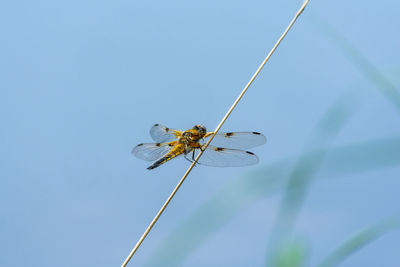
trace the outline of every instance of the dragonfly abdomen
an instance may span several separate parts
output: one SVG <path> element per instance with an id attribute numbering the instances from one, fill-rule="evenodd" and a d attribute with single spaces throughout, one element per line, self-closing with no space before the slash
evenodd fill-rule
<path id="1" fill-rule="evenodd" d="M 185 146 L 181 144 L 177 145 L 171 151 L 148 167 L 149 170 L 156 168 L 168 161 L 184 153 L 185 149 Z"/>

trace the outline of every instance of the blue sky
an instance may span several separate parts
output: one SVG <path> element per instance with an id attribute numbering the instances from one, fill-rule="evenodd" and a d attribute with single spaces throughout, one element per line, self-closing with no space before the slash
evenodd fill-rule
<path id="1" fill-rule="evenodd" d="M 1 257 L 0 266 L 119 266 L 187 168 L 188 162 L 180 158 L 152 171 L 146 170 L 148 163 L 131 157 L 130 151 L 136 144 L 150 141 L 149 130 L 154 123 L 161 123 L 173 128 L 185 129 L 200 123 L 213 130 L 299 8 L 301 1 L 206 1 L 198 2 L 176 1 L 10 1 L 0 4 L 0 117 L 2 122 L 0 160 Z M 267 145 L 252 150 L 261 158 L 258 166 L 242 168 L 196 168 L 143 244 L 134 259 L 136 266 L 145 266 L 166 236 L 209 199 L 232 182 L 233 178 L 281 159 L 298 155 L 310 149 L 315 125 L 330 107 L 341 101 L 348 101 L 352 113 L 345 125 L 331 143 L 332 147 L 400 135 L 399 110 L 332 40 L 321 25 L 330 25 L 368 58 L 398 90 L 400 82 L 398 19 L 399 2 L 391 0 L 369 3 L 362 1 L 312 1 L 222 129 L 228 131 L 260 131 L 268 137 Z M 339 179 L 325 179 L 322 170 L 309 190 L 296 225 L 296 236 L 311 245 L 309 264 L 315 265 L 344 240 L 359 231 L 398 213 L 399 166 L 392 166 L 353 173 Z M 184 266 L 246 266 L 261 266 L 265 263 L 269 239 L 282 195 L 281 191 L 270 197 L 257 200 L 243 208 L 185 259 Z M 400 235 L 399 231 L 389 233 L 363 249 L 344 262 L 343 266 L 397 266 L 400 262 L 396 249 Z"/>

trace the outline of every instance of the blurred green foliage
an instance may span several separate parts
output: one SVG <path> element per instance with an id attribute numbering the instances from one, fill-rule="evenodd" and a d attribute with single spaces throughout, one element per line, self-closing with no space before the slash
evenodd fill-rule
<path id="1" fill-rule="evenodd" d="M 400 93 L 396 87 L 376 65 L 372 63 L 366 55 L 360 49 L 353 45 L 351 41 L 343 35 L 333 27 L 327 23 L 322 19 L 314 15 L 313 18 L 315 22 L 313 25 L 315 25 L 320 28 L 323 33 L 330 39 L 332 43 L 338 50 L 342 52 L 346 59 L 356 67 L 364 77 L 368 80 L 385 96 L 388 101 L 396 106 L 400 111 Z"/>
<path id="2" fill-rule="evenodd" d="M 329 108 L 317 124 L 311 137 L 305 145 L 304 151 L 311 149 L 316 149 L 316 152 L 310 157 L 301 157 L 298 159 L 289 175 L 288 180 L 280 206 L 278 211 L 278 215 L 270 238 L 269 250 L 267 254 L 267 266 L 271 266 L 276 261 L 275 257 L 279 256 L 278 251 L 282 249 L 286 240 L 291 238 L 291 233 L 310 185 L 315 176 L 321 167 L 332 143 L 335 138 L 347 123 L 352 115 L 355 105 L 347 97 L 342 99 Z"/>
<path id="3" fill-rule="evenodd" d="M 336 249 L 325 259 L 317 267 L 329 267 L 338 266 L 341 262 L 354 253 L 366 245 L 372 242 L 378 238 L 382 235 L 392 230 L 396 229 L 400 227 L 400 221 L 395 218 L 391 218 L 381 222 L 376 225 L 364 230 L 352 237 L 347 240 L 340 246 Z"/>
<path id="4" fill-rule="evenodd" d="M 306 266 L 308 255 L 309 253 L 307 245 L 303 242 L 295 240 L 295 241 L 288 242 L 283 246 L 281 250 L 277 252 L 276 256 L 274 257 L 275 261 L 272 264 L 272 266 L 281 267 L 299 267 Z"/>

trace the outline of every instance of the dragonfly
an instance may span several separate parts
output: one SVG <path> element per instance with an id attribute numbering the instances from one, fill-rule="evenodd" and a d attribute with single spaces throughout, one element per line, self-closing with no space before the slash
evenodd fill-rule
<path id="1" fill-rule="evenodd" d="M 150 134 L 155 143 L 143 143 L 139 144 L 133 148 L 132 153 L 134 156 L 147 161 L 156 161 L 146 169 L 151 170 L 179 156 L 184 156 L 188 161 L 193 162 L 201 151 L 205 151 L 196 163 L 202 165 L 218 167 L 235 167 L 252 165 L 258 163 L 259 159 L 254 153 L 244 150 L 265 144 L 267 140 L 265 136 L 258 132 L 218 132 L 213 139 L 210 145 L 205 150 L 204 148 L 208 138 L 215 132 L 207 132 L 206 128 L 202 125 L 195 125 L 191 129 L 184 131 L 169 128 L 160 124 L 154 124 L 150 130 Z"/>

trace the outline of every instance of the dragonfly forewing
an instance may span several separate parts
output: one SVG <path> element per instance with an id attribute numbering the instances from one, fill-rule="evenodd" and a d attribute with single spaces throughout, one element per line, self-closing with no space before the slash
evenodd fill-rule
<path id="1" fill-rule="evenodd" d="M 177 139 L 182 133 L 181 131 L 173 129 L 171 129 L 163 125 L 157 124 L 156 124 L 152 126 L 150 130 L 150 134 L 153 139 L 155 142 L 159 142 L 161 143 L 171 141 Z"/>
<path id="2" fill-rule="evenodd" d="M 234 149 L 247 149 L 262 145 L 266 143 L 267 139 L 263 134 L 256 132 L 219 132 L 214 138 L 211 143 L 214 146 Z M 212 131 L 206 134 L 208 136 L 212 134 Z"/>

